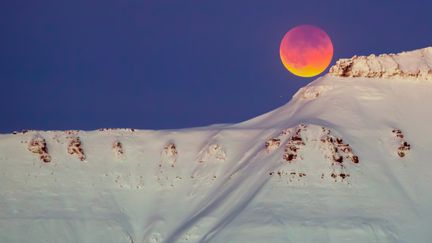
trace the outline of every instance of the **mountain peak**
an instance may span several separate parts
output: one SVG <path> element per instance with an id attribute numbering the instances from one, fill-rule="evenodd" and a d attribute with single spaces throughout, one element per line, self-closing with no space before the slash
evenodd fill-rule
<path id="1" fill-rule="evenodd" d="M 301 88 L 289 103 L 263 115 L 238 124 L 225 124 L 179 130 L 101 129 L 94 131 L 45 131 L 25 130 L 11 134 L 0 134 L 0 242 L 91 242 L 117 243 L 122 242 L 177 242 L 181 243 L 202 242 L 285 242 L 289 241 L 330 243 L 351 241 L 356 242 L 431 242 L 432 208 L 432 193 L 428 193 L 432 180 L 432 166 L 430 162 L 432 142 L 432 113 L 428 112 L 432 97 L 431 67 L 432 47 L 415 51 L 377 56 L 357 57 L 338 61 L 330 73 Z M 394 79 L 388 82 L 380 82 L 384 77 Z"/>
<path id="2" fill-rule="evenodd" d="M 378 78 L 403 78 L 427 80 L 432 80 L 432 47 L 426 47 L 426 48 L 395 54 L 382 54 L 377 56 L 373 54 L 366 56 L 354 56 L 348 59 L 339 59 L 334 66 L 331 67 L 329 73 L 334 76 L 343 77 L 355 77 Z"/>

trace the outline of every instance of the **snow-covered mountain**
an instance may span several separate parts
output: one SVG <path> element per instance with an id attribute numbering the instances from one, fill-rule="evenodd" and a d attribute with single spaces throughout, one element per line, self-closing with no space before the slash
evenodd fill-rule
<path id="1" fill-rule="evenodd" d="M 156 131 L 127 129 L 103 129 L 96 131 L 27 131 L 0 135 L 0 242 L 112 242 L 116 243 L 167 242 L 414 242 L 432 242 L 432 115 L 430 107 L 432 103 L 432 47 L 394 55 L 358 57 L 338 61 L 329 73 L 299 90 L 288 104 L 266 114 L 239 124 L 223 125 L 177 130 Z"/>

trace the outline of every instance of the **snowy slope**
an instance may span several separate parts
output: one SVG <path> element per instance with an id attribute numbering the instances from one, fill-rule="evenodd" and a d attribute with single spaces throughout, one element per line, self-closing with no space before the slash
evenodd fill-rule
<path id="1" fill-rule="evenodd" d="M 390 73 L 380 58 L 366 69 L 355 60 L 338 62 L 331 72 L 298 91 L 289 103 L 273 111 L 243 123 L 177 130 L 157 131 L 125 129 L 111 129 L 96 131 L 29 131 L 22 133 L 0 135 L 0 242 L 212 242 L 432 242 L 432 151 L 432 115 L 429 107 L 432 103 L 432 82 L 428 75 L 431 71 L 432 47 L 404 54 L 393 55 L 398 73 Z M 405 66 L 412 70 L 421 70 L 422 75 L 405 75 Z M 376 70 L 377 64 L 381 75 L 368 75 Z"/>

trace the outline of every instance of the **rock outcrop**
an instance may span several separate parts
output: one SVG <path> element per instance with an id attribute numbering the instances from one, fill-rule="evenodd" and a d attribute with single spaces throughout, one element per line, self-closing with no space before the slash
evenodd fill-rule
<path id="1" fill-rule="evenodd" d="M 76 154 L 81 161 L 83 161 L 87 158 L 86 157 L 82 148 L 82 144 L 80 138 L 78 137 L 72 137 L 69 143 L 68 148 L 67 150 L 69 154 L 74 155 L 72 154 Z"/>
<path id="2" fill-rule="evenodd" d="M 402 78 L 432 80 L 432 47 L 426 48 L 408 52 L 404 52 L 397 54 L 382 54 L 378 56 L 374 55 L 364 56 L 355 56 L 351 58 L 338 60 L 335 65 L 331 67 L 329 73 L 334 76 L 343 77 L 355 77 L 378 78 Z"/>
<path id="3" fill-rule="evenodd" d="M 301 135 L 302 132 L 307 126 L 303 124 L 300 124 L 294 133 L 289 139 L 286 145 L 284 150 L 283 159 L 291 163 L 297 159 L 300 148 L 305 145 L 305 143 Z"/>
<path id="4" fill-rule="evenodd" d="M 343 141 L 343 139 L 332 134 L 329 128 L 322 127 L 322 136 L 320 140 L 322 144 L 322 149 L 325 154 L 326 158 L 331 161 L 331 173 L 330 175 L 336 182 L 339 176 L 342 180 L 350 176 L 349 172 L 346 170 L 346 166 L 345 161 L 348 160 L 355 164 L 359 164 L 359 159 L 357 155 L 354 154 L 351 146 Z"/>
<path id="5" fill-rule="evenodd" d="M 397 149 L 397 153 L 400 158 L 405 157 L 408 152 L 411 148 L 411 146 L 405 139 L 405 137 L 403 133 L 400 129 L 393 129 L 392 132 L 394 135 L 399 144 L 398 148 Z"/>
<path id="6" fill-rule="evenodd" d="M 310 153 L 315 148 L 319 148 L 319 152 L 330 162 L 330 167 L 319 174 L 323 180 L 327 176 L 336 182 L 346 181 L 345 179 L 351 176 L 348 169 L 351 166 L 360 162 L 359 157 L 353 152 L 353 148 L 340 137 L 336 136 L 328 127 L 321 127 L 311 124 L 301 124 L 295 127 L 285 129 L 277 136 L 266 140 L 265 145 L 265 149 L 268 154 L 273 153 L 280 149 L 282 143 L 284 143 L 282 154 L 282 160 L 287 162 L 278 170 L 269 172 L 270 176 L 276 175 L 280 177 L 285 176 L 289 176 L 289 182 L 298 181 L 307 174 L 313 175 L 317 171 L 307 171 L 303 166 L 293 163 L 303 159 L 304 153 Z"/>
<path id="7" fill-rule="evenodd" d="M 112 146 L 114 152 L 116 156 L 120 156 L 124 154 L 123 146 L 121 142 L 117 140 L 115 141 L 114 142 Z"/>
<path id="8" fill-rule="evenodd" d="M 222 146 L 216 143 L 209 145 L 208 147 L 203 153 L 199 160 L 200 163 L 202 163 L 206 161 L 211 158 L 215 158 L 217 160 L 221 161 L 225 161 L 226 157 L 226 153 Z"/>
<path id="9" fill-rule="evenodd" d="M 135 132 L 135 129 L 131 128 L 99 128 L 98 131 L 122 131 L 131 132 Z"/>
<path id="10" fill-rule="evenodd" d="M 49 155 L 46 142 L 44 138 L 40 136 L 36 136 L 29 142 L 28 146 L 28 150 L 39 155 L 39 159 L 46 163 L 51 162 L 51 156 Z"/>
<path id="11" fill-rule="evenodd" d="M 279 148 L 281 141 L 279 138 L 270 138 L 272 139 L 268 139 L 265 143 L 265 146 L 266 150 L 268 153 L 272 152 L 278 148 Z"/>
<path id="12" fill-rule="evenodd" d="M 178 152 L 175 144 L 173 143 L 168 143 L 164 148 L 162 152 L 161 164 L 163 163 L 167 163 L 171 165 L 171 167 L 174 167 L 177 160 L 177 156 Z"/>
<path id="13" fill-rule="evenodd" d="M 345 158 L 351 160 L 351 162 L 356 164 L 359 163 L 359 159 L 357 155 L 354 154 L 352 148 L 349 144 L 345 143 L 344 142 L 342 138 L 334 136 L 328 128 L 322 127 L 323 136 L 322 136 L 320 140 L 324 146 L 325 148 L 326 146 L 331 153 L 331 154 L 326 157 L 331 158 L 334 164 L 334 162 L 342 164 Z"/>

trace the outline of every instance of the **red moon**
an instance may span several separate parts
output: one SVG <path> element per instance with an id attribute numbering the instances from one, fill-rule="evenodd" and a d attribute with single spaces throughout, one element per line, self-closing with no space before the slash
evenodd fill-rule
<path id="1" fill-rule="evenodd" d="M 310 25 L 302 25 L 295 27 L 288 31 L 283 38 L 280 45 L 280 55 L 283 65 L 292 73 L 301 77 L 313 77 L 323 72 L 329 65 L 333 56 L 333 46 L 330 38 L 325 31 L 317 27 Z"/>

